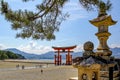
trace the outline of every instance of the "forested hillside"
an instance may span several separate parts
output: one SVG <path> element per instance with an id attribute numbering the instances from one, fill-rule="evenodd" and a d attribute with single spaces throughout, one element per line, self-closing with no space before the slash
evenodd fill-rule
<path id="1" fill-rule="evenodd" d="M 13 53 L 14 52 L 0 50 L 0 60 L 9 59 L 25 59 L 23 55 L 22 57 L 22 55 Z"/>

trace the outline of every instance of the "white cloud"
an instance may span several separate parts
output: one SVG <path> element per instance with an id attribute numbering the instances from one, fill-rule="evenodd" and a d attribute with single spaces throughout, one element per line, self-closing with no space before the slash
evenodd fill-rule
<path id="1" fill-rule="evenodd" d="M 74 50 L 74 52 L 79 52 L 83 51 L 83 45 L 77 45 L 77 46 Z"/>
<path id="2" fill-rule="evenodd" d="M 5 45 L 1 44 L 0 45 L 0 50 L 6 49 L 7 47 Z"/>
<path id="3" fill-rule="evenodd" d="M 38 45 L 37 42 L 30 41 L 28 44 L 24 45 L 20 45 L 20 47 L 18 47 L 19 50 L 30 53 L 38 54 L 42 54 L 47 52 L 52 51 L 52 50 L 51 46 L 48 46 Z"/>
<path id="4" fill-rule="evenodd" d="M 83 18 L 86 18 L 88 15 L 84 8 L 82 7 L 81 6 L 79 2 L 75 1 L 76 2 L 68 2 L 65 6 L 63 10 L 64 13 L 68 12 L 70 16 L 69 16 L 68 20 L 75 20 Z"/>
<path id="5" fill-rule="evenodd" d="M 31 41 L 30 42 L 24 45 L 22 45 L 19 47 L 18 48 L 19 50 L 30 53 L 38 54 L 42 54 L 50 51 L 54 51 L 51 46 L 47 46 L 39 45 L 37 42 Z M 77 45 L 77 46 L 74 50 L 74 52 L 78 52 L 83 51 L 83 45 Z"/>
<path id="6" fill-rule="evenodd" d="M 67 19 L 70 20 L 77 20 L 82 18 L 86 18 L 88 16 L 79 14 L 76 13 L 76 14 L 69 15 L 71 16 Z"/>
<path id="7" fill-rule="evenodd" d="M 80 3 L 76 2 L 67 2 L 69 3 L 65 3 L 67 4 L 65 5 L 63 10 L 67 12 L 71 12 L 76 11 L 85 10 L 81 7 Z"/>
<path id="8" fill-rule="evenodd" d="M 112 44 L 108 47 L 113 48 L 117 47 L 120 48 L 120 44 Z"/>
<path id="9" fill-rule="evenodd" d="M 15 2 L 21 2 L 23 0 L 6 0 L 4 1 Z"/>

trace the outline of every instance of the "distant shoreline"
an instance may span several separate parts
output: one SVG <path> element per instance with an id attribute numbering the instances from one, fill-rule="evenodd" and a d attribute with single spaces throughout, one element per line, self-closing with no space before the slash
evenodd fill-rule
<path id="1" fill-rule="evenodd" d="M 21 59 L 7 59 L 2 61 L 6 62 L 10 62 L 19 63 L 17 62 L 22 63 L 27 63 L 40 64 L 54 64 L 54 61 L 52 60 L 47 59 L 49 60 L 42 60 L 44 59 L 40 60 L 33 60 Z"/>

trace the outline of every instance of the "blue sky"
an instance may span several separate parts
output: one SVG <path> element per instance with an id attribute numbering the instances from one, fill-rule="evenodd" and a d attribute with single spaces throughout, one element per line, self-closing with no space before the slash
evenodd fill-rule
<path id="1" fill-rule="evenodd" d="M 16 48 L 26 52 L 39 54 L 50 51 L 52 50 L 51 46 L 66 46 L 77 45 L 77 49 L 76 47 L 75 51 L 81 51 L 82 49 L 83 44 L 87 41 L 92 41 L 94 44 L 96 49 L 98 45 L 98 40 L 95 34 L 98 31 L 96 27 L 89 23 L 89 20 L 93 20 L 92 19 L 97 17 L 97 11 L 89 12 L 82 8 L 78 1 L 80 0 L 69 0 L 69 1 L 65 6 L 63 10 L 63 12 L 67 12 L 71 15 L 70 16 L 67 20 L 62 23 L 60 27 L 60 31 L 59 32 L 55 32 L 56 38 L 56 39 L 51 41 L 41 40 L 23 39 L 19 38 L 15 38 L 17 31 L 12 30 L 11 27 L 11 23 L 5 20 L 5 19 L 1 14 L 0 17 L 0 49 L 12 48 Z M 111 15 L 112 15 L 113 20 L 118 21 L 117 24 L 110 27 L 109 28 L 110 33 L 112 34 L 109 39 L 108 42 L 109 47 L 120 47 L 120 35 L 119 37 L 120 31 L 120 9 L 119 4 L 120 6 L 120 1 L 118 0 L 111 0 L 111 1 L 113 5 L 111 11 L 107 13 Z M 22 3 L 21 0 L 4 0 L 10 3 L 10 7 L 14 10 L 19 9 L 24 9 L 35 10 L 35 6 L 33 6 L 37 3 L 41 3 L 38 1 L 43 1 L 41 0 L 37 0 L 33 3 L 29 2 L 30 3 Z"/>

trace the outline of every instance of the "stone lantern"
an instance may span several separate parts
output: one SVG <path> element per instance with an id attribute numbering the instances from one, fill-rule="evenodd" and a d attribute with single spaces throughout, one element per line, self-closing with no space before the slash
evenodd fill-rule
<path id="1" fill-rule="evenodd" d="M 97 51 L 95 52 L 93 51 L 94 46 L 92 42 L 89 42 L 91 41 L 85 43 L 84 46 L 84 50 L 83 55 L 79 62 L 75 62 L 73 66 L 78 69 L 78 80 L 120 80 L 120 72 L 119 72 L 120 70 L 118 64 L 118 62 L 114 60 L 116 59 L 111 57 L 112 53 L 112 52 L 109 48 L 107 44 L 107 41 L 109 37 L 112 34 L 109 31 L 109 26 L 111 26 L 117 23 L 113 20 L 110 14 L 109 16 L 106 12 L 107 11 L 106 6 L 110 6 L 104 3 L 105 2 L 100 2 L 99 9 L 98 17 L 94 19 L 89 21 L 91 24 L 98 28 L 98 32 L 95 35 L 97 36 L 99 43 L 98 48 L 97 46 Z"/>
<path id="2" fill-rule="evenodd" d="M 84 46 L 83 58 L 81 58 L 81 59 L 78 64 L 78 62 L 75 62 L 73 66 L 78 69 L 78 76 L 78 80 L 119 80 L 119 70 L 114 68 L 116 67 L 114 66 L 117 66 L 117 63 L 114 61 L 109 60 L 97 55 L 94 55 L 97 53 L 93 52 L 94 46 L 92 42 L 89 41 L 85 43 Z M 76 80 L 77 80 L 77 79 L 73 79 Z"/>
<path id="3" fill-rule="evenodd" d="M 97 49 L 96 55 L 100 56 L 106 59 L 110 59 L 109 58 L 112 54 L 112 53 L 109 49 L 108 44 L 107 46 L 107 41 L 109 37 L 111 34 L 108 29 L 109 29 L 109 26 L 116 24 L 116 21 L 112 20 L 111 16 L 109 15 L 110 16 L 106 15 L 103 15 L 105 16 L 98 17 L 92 20 L 90 20 L 90 23 L 94 25 L 94 26 L 98 28 L 98 32 L 95 34 L 98 38 L 99 42 L 99 45 Z"/>
<path id="4" fill-rule="evenodd" d="M 84 48 L 83 57 L 79 63 L 78 65 L 78 61 L 74 66 L 76 68 L 78 68 L 78 80 L 118 80 L 120 79 L 119 76 L 120 75 L 119 71 L 119 67 L 117 67 L 118 63 L 114 61 L 114 59 L 112 60 L 111 54 L 112 56 L 112 51 L 110 51 L 109 46 L 108 48 L 107 41 L 108 39 L 111 34 L 109 31 L 109 26 L 111 26 L 117 23 L 115 22 L 117 21 L 112 20 L 111 16 L 109 15 L 105 15 L 99 14 L 103 16 L 98 16 L 98 17 L 94 19 L 89 21 L 92 24 L 96 27 L 98 28 L 98 32 L 95 34 L 98 38 L 99 42 L 99 45 L 96 52 L 92 51 L 94 50 L 94 46 L 92 42 L 89 41 L 84 44 Z"/>

